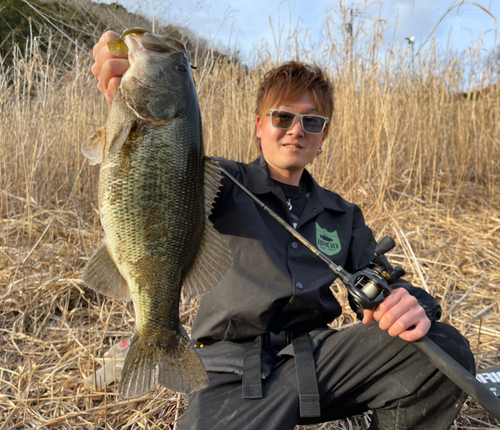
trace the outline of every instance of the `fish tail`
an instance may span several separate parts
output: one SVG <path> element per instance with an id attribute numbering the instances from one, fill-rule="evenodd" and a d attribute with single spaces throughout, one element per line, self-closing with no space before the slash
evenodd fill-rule
<path id="1" fill-rule="evenodd" d="M 157 383 L 178 392 L 189 392 L 208 387 L 208 377 L 203 365 L 183 327 L 180 323 L 177 333 L 170 332 L 151 341 L 151 338 L 136 333 L 131 340 L 129 350 L 124 363 L 119 388 L 120 396 L 124 399 L 140 397 L 146 394 L 155 387 Z"/>

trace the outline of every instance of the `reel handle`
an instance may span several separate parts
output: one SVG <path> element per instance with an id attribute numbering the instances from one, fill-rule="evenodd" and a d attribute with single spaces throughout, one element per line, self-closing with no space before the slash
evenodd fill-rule
<path id="1" fill-rule="evenodd" d="M 395 242 L 393 238 L 386 236 L 378 243 L 376 247 L 374 252 L 375 260 L 379 266 L 380 266 L 381 270 L 376 269 L 376 272 L 382 275 L 386 279 L 389 284 L 392 284 L 406 274 L 405 270 L 400 266 L 396 266 L 394 270 L 391 271 L 387 264 L 383 261 L 380 257 L 391 250 L 395 247 Z"/>
<path id="2" fill-rule="evenodd" d="M 381 256 L 393 249 L 396 245 L 394 239 L 389 236 L 385 236 L 377 245 L 374 252 L 376 258 Z"/>
<path id="3" fill-rule="evenodd" d="M 390 274 L 390 278 L 389 283 L 391 284 L 395 282 L 405 275 L 406 273 L 404 269 L 400 266 L 396 266 L 394 270 Z"/>

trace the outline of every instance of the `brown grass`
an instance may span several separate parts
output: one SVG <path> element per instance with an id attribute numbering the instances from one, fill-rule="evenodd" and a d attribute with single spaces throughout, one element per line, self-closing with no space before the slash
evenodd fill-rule
<path id="1" fill-rule="evenodd" d="M 106 429 L 172 428 L 186 406 L 185 397 L 159 387 L 141 400 L 121 401 L 113 384 L 106 392 L 85 391 L 82 381 L 98 368 L 105 351 L 132 332 L 134 319 L 131 306 L 98 295 L 86 288 L 80 279 L 84 265 L 103 236 L 96 210 L 98 168 L 90 167 L 80 152 L 86 137 L 105 121 L 107 107 L 90 72 L 91 62 L 75 53 L 70 74 L 57 69 L 40 52 L 34 39 L 25 53 L 18 52 L 14 68 L 0 72 L 0 430 L 19 428 Z M 500 364 L 499 291 L 500 287 L 500 126 L 499 91 L 497 87 L 476 99 L 468 99 L 451 94 L 465 80 L 464 71 L 476 58 L 451 54 L 443 59 L 432 45 L 415 60 L 415 77 L 410 74 L 408 50 L 393 46 L 393 59 L 380 60 L 378 34 L 350 48 L 350 40 L 336 42 L 332 34 L 320 48 L 306 50 L 297 39 L 290 39 L 283 55 L 321 63 L 329 70 L 336 86 L 336 114 L 324 152 L 310 169 L 321 184 L 362 205 L 367 221 L 379 238 L 387 234 L 396 238 L 399 245 L 389 258 L 407 269 L 407 279 L 431 292 L 443 306 L 447 320 L 469 339 L 480 369 Z M 261 60 L 249 70 L 211 57 L 195 58 L 207 153 L 249 162 L 257 153 L 253 144 L 253 119 L 255 87 L 275 56 L 264 50 L 253 55 Z M 499 424 L 474 401 L 466 401 L 454 428 L 500 428 Z M 361 429 L 369 426 L 369 414 L 306 429 Z M 346 311 L 334 326 L 354 323 L 343 286 L 332 287 Z M 189 326 L 196 310 L 196 302 L 186 301 L 181 304 L 182 321 Z M 481 72 L 481 86 L 494 82 L 488 72 Z"/>

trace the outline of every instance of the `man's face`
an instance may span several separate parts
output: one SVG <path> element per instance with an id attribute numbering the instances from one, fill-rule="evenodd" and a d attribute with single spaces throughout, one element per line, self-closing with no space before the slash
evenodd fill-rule
<path id="1" fill-rule="evenodd" d="M 300 179 L 302 172 L 306 166 L 314 160 L 320 147 L 322 142 L 326 136 L 326 131 L 316 134 L 306 133 L 302 128 L 301 122 L 298 118 L 293 126 L 287 130 L 283 130 L 272 126 L 270 114 L 262 118 L 259 116 L 256 117 L 256 134 L 261 140 L 261 146 L 264 157 L 269 167 L 271 177 L 279 181 L 291 183 L 283 179 L 292 177 Z M 308 114 L 319 115 L 318 109 L 310 92 L 306 92 L 296 101 L 292 103 L 273 106 L 272 109 L 279 109 L 298 114 Z M 290 182 L 297 182 L 298 185 L 298 180 Z"/>

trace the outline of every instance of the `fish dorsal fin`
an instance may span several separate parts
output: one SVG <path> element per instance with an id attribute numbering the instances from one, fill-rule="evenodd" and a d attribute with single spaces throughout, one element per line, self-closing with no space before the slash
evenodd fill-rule
<path id="1" fill-rule="evenodd" d="M 205 174 L 204 178 L 205 198 L 205 213 L 207 218 L 209 217 L 212 211 L 214 203 L 215 198 L 218 196 L 221 185 L 222 174 L 222 170 L 218 163 L 216 159 L 205 155 Z"/>
<path id="2" fill-rule="evenodd" d="M 89 137 L 85 143 L 82 152 L 85 157 L 89 159 L 90 166 L 101 163 L 103 159 L 104 149 L 106 137 L 106 127 L 104 126 L 100 128 Z"/>
<path id="3" fill-rule="evenodd" d="M 117 300 L 130 300 L 131 296 L 127 283 L 119 271 L 113 260 L 109 254 L 105 241 L 104 240 L 94 253 L 83 271 L 82 278 L 86 285 L 99 293 Z"/>
<path id="4" fill-rule="evenodd" d="M 134 119 L 126 124 L 126 126 L 120 128 L 114 136 L 112 136 L 109 148 L 109 155 L 115 155 L 122 148 L 132 129 L 136 124 Z"/>
<path id="5" fill-rule="evenodd" d="M 229 248 L 218 231 L 214 227 L 212 223 L 208 218 L 211 213 L 214 201 L 219 191 L 221 177 L 221 169 L 216 160 L 205 156 L 205 214 L 206 216 L 204 233 L 202 237 L 199 249 L 192 267 L 185 279 L 183 289 L 189 296 L 194 297 L 201 295 L 207 292 L 220 281 L 232 264 L 232 259 Z"/>

